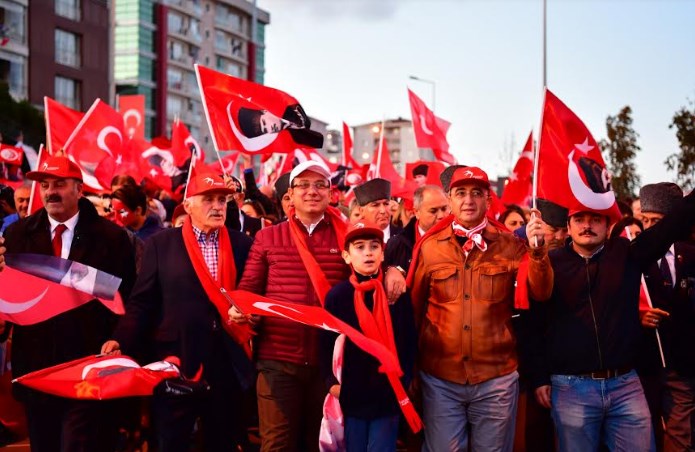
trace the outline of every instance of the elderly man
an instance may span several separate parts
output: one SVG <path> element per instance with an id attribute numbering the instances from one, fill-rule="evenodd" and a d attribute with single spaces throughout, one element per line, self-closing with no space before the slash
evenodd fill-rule
<path id="1" fill-rule="evenodd" d="M 239 288 L 277 300 L 306 305 L 323 305 L 325 295 L 331 287 L 349 276 L 349 268 L 341 258 L 342 242 L 347 226 L 337 210 L 329 207 L 330 173 L 324 164 L 309 160 L 298 165 L 290 173 L 288 193 L 293 206 L 287 221 L 259 231 L 250 253 L 248 263 Z M 319 370 L 319 330 L 284 319 L 268 317 L 258 324 L 255 352 L 258 372 L 257 389 L 260 428 L 261 451 L 317 451 L 323 400 L 326 394 Z M 401 280 L 400 285 L 389 291 L 389 297 L 393 300 L 405 291 L 403 277 L 394 269 L 387 274 L 387 280 Z M 229 314 L 232 321 L 241 324 L 258 320 L 248 318 L 233 307 Z"/>
<path id="2" fill-rule="evenodd" d="M 666 428 L 663 434 L 665 451 L 693 450 L 695 446 L 695 347 L 695 246 L 678 240 L 644 274 L 653 306 L 640 306 L 640 315 L 643 327 L 652 330 L 658 328 L 663 347 L 666 365 L 663 371 L 654 333 L 649 334 L 649 352 L 641 355 L 650 361 L 652 373 L 658 378 L 647 378 L 643 383 L 656 429 L 660 427 L 659 416 L 654 414 L 662 413 Z M 642 221 L 647 230 L 655 226 L 674 210 L 683 195 L 681 188 L 672 182 L 644 185 L 640 191 Z M 650 385 L 655 379 L 657 384 Z"/>
<path id="3" fill-rule="evenodd" d="M 677 202 L 670 214 L 631 242 L 622 237 L 608 238 L 609 218 L 602 212 L 593 211 L 581 206 L 569 209 L 568 229 L 572 241 L 550 253 L 554 274 L 553 294 L 548 302 L 533 306 L 532 315 L 538 320 L 537 327 L 529 330 L 536 333 L 534 348 L 538 353 L 530 368 L 538 402 L 551 409 L 561 451 L 597 450 L 602 442 L 611 450 L 654 450 L 654 440 L 649 411 L 639 379 L 634 370 L 637 355 L 644 352 L 640 347 L 642 334 L 638 309 L 640 285 L 640 274 L 666 253 L 673 241 L 686 237 L 695 220 L 695 193 Z"/>
<path id="4" fill-rule="evenodd" d="M 552 288 L 552 271 L 543 242 L 540 219 L 532 219 L 527 226 L 527 233 L 533 247 L 537 236 L 539 247 L 529 248 L 528 278 L 516 277 L 528 250 L 520 239 L 488 223 L 486 214 L 490 201 L 490 185 L 486 173 L 474 166 L 455 170 L 450 183 L 449 198 L 452 214 L 435 225 L 416 246 L 409 281 L 412 285 L 412 297 L 419 334 L 419 365 L 422 380 L 425 434 L 424 451 L 465 450 L 468 446 L 468 433 L 470 425 L 472 450 L 512 451 L 518 388 L 516 345 L 511 325 L 516 278 L 519 285 L 527 285 L 530 295 L 539 300 L 548 298 Z"/>
<path id="5" fill-rule="evenodd" d="M 152 401 L 153 414 L 160 451 L 190 451 L 190 436 L 197 418 L 201 418 L 205 450 L 231 450 L 244 441 L 243 417 L 239 411 L 242 389 L 250 384 L 253 370 L 249 358 L 243 354 L 251 335 L 240 329 L 225 331 L 228 303 L 220 291 L 220 287 L 233 291 L 243 271 L 252 240 L 242 233 L 225 227 L 226 196 L 234 191 L 226 187 L 222 178 L 212 173 L 200 173 L 190 180 L 184 207 L 189 216 L 182 227 L 165 230 L 152 236 L 146 243 L 140 273 L 129 301 L 126 315 L 121 319 L 111 341 L 106 342 L 101 350 L 106 354 L 121 351 L 127 354 L 140 356 L 143 349 L 153 349 L 154 355 L 146 359 L 161 360 L 171 355 L 181 359 L 181 369 L 185 376 L 192 377 L 202 369 L 202 377 L 210 386 L 209 392 L 201 394 L 177 395 L 157 393 Z"/>
<path id="6" fill-rule="evenodd" d="M 420 187 L 414 192 L 413 205 L 415 214 L 405 227 L 402 232 L 391 239 L 386 246 L 384 262 L 386 266 L 393 266 L 407 273 L 412 259 L 412 253 L 415 243 L 433 226 L 448 215 L 450 210 L 449 204 L 445 194 L 441 187 L 434 185 L 425 185 Z"/>
<path id="7" fill-rule="evenodd" d="M 391 182 L 387 180 L 379 178 L 375 178 L 365 182 L 354 189 L 355 197 L 360 207 L 361 216 L 366 222 L 377 225 L 381 228 L 384 234 L 384 243 L 388 243 L 390 238 L 401 232 L 401 228 L 397 228 L 391 224 L 391 212 L 390 208 L 391 198 Z"/>
<path id="8" fill-rule="evenodd" d="M 0 229 L 0 235 L 12 224 L 18 220 L 24 218 L 28 215 L 28 208 L 31 191 L 31 185 L 26 184 L 19 187 L 14 191 L 14 200 L 16 211 L 16 213 L 7 216 L 3 219 L 3 223 Z"/>
<path id="9" fill-rule="evenodd" d="M 125 299 L 129 294 L 135 277 L 134 254 L 126 233 L 122 229 L 98 215 L 92 204 L 82 197 L 82 174 L 79 167 L 64 157 L 51 157 L 35 171 L 27 172 L 27 178 L 39 182 L 44 209 L 11 225 L 6 232 L 7 253 L 31 253 L 53 255 L 72 260 L 122 278 L 119 290 Z M 117 321 L 116 316 L 95 299 L 74 309 L 37 324 L 25 326 L 13 325 L 13 338 L 12 369 L 15 377 L 40 369 L 98 353 L 101 345 L 110 335 Z M 108 450 L 114 446 L 116 424 L 112 419 L 112 406 L 106 402 L 68 400 L 18 387 L 15 394 L 26 406 L 31 448 L 36 451 L 79 450 Z"/>

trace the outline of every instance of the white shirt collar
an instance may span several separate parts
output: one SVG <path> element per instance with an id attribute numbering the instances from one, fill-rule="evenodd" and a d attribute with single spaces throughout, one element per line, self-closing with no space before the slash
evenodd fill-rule
<path id="1" fill-rule="evenodd" d="M 326 214 L 324 214 L 314 223 L 307 225 L 302 222 L 299 218 L 295 216 L 300 223 L 305 227 L 310 235 L 312 234 L 314 230 L 318 225 L 324 218 Z"/>
<path id="2" fill-rule="evenodd" d="M 384 243 L 387 243 L 390 238 L 391 234 L 390 224 L 389 226 L 388 224 L 384 230 L 383 228 L 384 239 Z"/>
<path id="3" fill-rule="evenodd" d="M 74 216 L 62 223 L 54 219 L 49 215 L 48 218 L 51 227 L 49 227 L 52 235 L 56 228 L 59 224 L 64 224 L 70 232 L 74 232 L 77 223 L 79 218 L 79 210 Z"/>

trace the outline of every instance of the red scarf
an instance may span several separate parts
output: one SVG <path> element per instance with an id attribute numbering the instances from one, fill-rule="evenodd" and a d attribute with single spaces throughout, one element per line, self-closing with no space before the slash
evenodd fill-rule
<path id="1" fill-rule="evenodd" d="M 354 298 L 354 306 L 360 327 L 365 336 L 382 344 L 398 358 L 388 300 L 383 287 L 381 271 L 377 277 L 360 283 L 354 274 L 350 276 L 350 282 L 355 289 Z M 399 378 L 403 373 L 399 365 L 398 372 L 386 372 L 387 377 L 393 389 L 402 411 L 412 431 L 417 433 L 422 427 L 422 423 Z M 367 291 L 373 291 L 373 312 L 367 308 L 364 301 Z M 380 372 L 385 372 L 380 366 Z"/>
<path id="2" fill-rule="evenodd" d="M 195 235 L 190 218 L 186 217 L 182 229 L 182 233 L 184 244 L 197 276 L 209 299 L 215 307 L 222 319 L 221 323 L 227 333 L 242 347 L 249 358 L 251 358 L 251 339 L 254 333 L 249 324 L 229 324 L 224 320 L 228 317 L 229 302 L 222 292 L 221 288 L 230 291 L 236 289 L 236 268 L 234 260 L 231 241 L 226 226 L 219 229 L 218 265 L 217 280 L 212 278 Z"/>
<path id="3" fill-rule="evenodd" d="M 454 234 L 460 237 L 464 237 L 468 239 L 463 243 L 462 250 L 467 257 L 475 245 L 482 252 L 487 251 L 487 244 L 483 238 L 482 234 L 488 223 L 487 218 L 484 218 L 480 224 L 470 229 L 466 228 L 455 219 L 453 220 L 452 225 Z"/>
<path id="4" fill-rule="evenodd" d="M 426 232 L 426 234 L 416 241 L 413 251 L 411 265 L 406 279 L 407 287 L 412 288 L 417 260 L 419 256 L 421 246 L 425 239 L 442 231 L 449 227 L 454 223 L 455 219 L 454 214 L 450 215 L 442 219 Z M 527 282 L 529 265 L 529 258 L 527 253 L 522 259 L 517 272 L 515 296 L 515 309 L 529 309 Z M 487 217 L 487 222 L 498 230 L 506 232 L 509 230 L 503 224 L 494 219 Z"/>
<path id="5" fill-rule="evenodd" d="M 288 219 L 291 236 L 296 246 L 303 264 L 310 278 L 313 287 L 323 308 L 325 297 L 331 286 L 326 276 L 313 255 L 306 242 L 305 233 L 301 229 L 300 223 L 295 217 L 295 209 L 293 208 L 289 211 Z M 342 250 L 347 229 L 347 225 L 339 210 L 333 207 L 329 206 L 324 214 L 329 224 L 333 229 L 337 239 L 338 250 Z"/>

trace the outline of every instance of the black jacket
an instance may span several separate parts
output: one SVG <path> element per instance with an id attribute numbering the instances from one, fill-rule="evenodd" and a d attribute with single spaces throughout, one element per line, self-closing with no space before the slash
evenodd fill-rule
<path id="1" fill-rule="evenodd" d="M 17 377 L 36 370 L 90 355 L 99 353 L 102 345 L 110 336 L 119 318 L 96 299 L 79 307 L 37 324 L 24 326 L 13 325 L 12 364 L 13 376 Z M 135 261 L 133 248 L 125 230 L 100 217 L 92 204 L 86 198 L 81 198 L 78 205 L 80 214 L 71 246 L 69 259 L 123 278 L 119 290 L 124 300 L 129 297 L 135 278 Z M 52 255 L 50 225 L 46 210 L 42 209 L 12 225 L 5 231 L 7 253 L 30 253 Z"/>
<path id="2" fill-rule="evenodd" d="M 201 365 L 207 362 L 213 359 L 230 359 L 236 362 L 239 382 L 249 377 L 250 364 L 239 347 L 228 337 L 222 328 L 220 317 L 198 279 L 185 247 L 181 227 L 158 232 L 146 241 L 140 272 L 129 300 L 126 314 L 119 322 L 113 337 L 120 345 L 125 354 L 140 357 L 144 347 L 154 352 L 154 356 L 147 358 L 159 360 L 171 356 L 180 357 L 183 371 L 188 377 L 194 375 Z M 242 275 L 252 240 L 238 231 L 229 230 L 238 282 Z M 226 357 L 211 356 L 213 346 L 221 343 L 229 349 Z"/>
<path id="3" fill-rule="evenodd" d="M 262 227 L 262 221 L 257 218 L 250 217 L 242 211 L 241 214 L 244 219 L 243 228 L 239 219 L 239 209 L 235 202 L 228 202 L 227 205 L 225 225 L 233 230 L 242 232 L 251 238 L 255 237 L 255 235 Z"/>
<path id="4" fill-rule="evenodd" d="M 412 259 L 412 254 L 416 238 L 416 228 L 417 220 L 414 216 L 399 234 L 391 237 L 386 246 L 384 264 L 386 267 L 393 266 L 401 266 L 407 273 Z"/>
<path id="5" fill-rule="evenodd" d="M 378 371 L 379 361 L 359 348 L 351 340 L 346 340 L 344 349 L 340 403 L 344 415 L 361 419 L 372 419 L 399 414 L 400 408 L 392 388 L 386 376 Z M 391 317 L 398 356 L 404 375 L 401 379 L 406 389 L 411 380 L 416 352 L 417 342 L 414 318 L 410 296 L 406 292 L 390 308 Z M 331 314 L 360 331 L 359 322 L 354 307 L 354 288 L 348 280 L 335 285 L 326 296 L 325 307 Z M 332 374 L 332 356 L 337 334 L 322 330 L 320 348 L 321 372 L 328 389 L 337 382 Z M 369 310 L 373 310 L 373 291 L 365 294 L 365 304 Z M 367 279 L 360 276 L 361 281 Z"/>
<path id="6" fill-rule="evenodd" d="M 667 216 L 655 226 L 645 231 L 632 242 L 620 237 L 608 240 L 603 249 L 589 259 L 584 259 L 573 250 L 571 243 L 549 253 L 555 276 L 552 297 L 544 303 L 534 303 L 527 319 L 532 324 L 524 329 L 523 346 L 532 361 L 529 365 L 533 387 L 549 384 L 549 374 L 577 375 L 607 369 L 625 369 L 635 367 L 642 333 L 638 309 L 641 274 L 663 255 L 672 243 L 687 236 L 691 226 L 695 221 L 695 193 L 682 199 L 675 212 Z"/>

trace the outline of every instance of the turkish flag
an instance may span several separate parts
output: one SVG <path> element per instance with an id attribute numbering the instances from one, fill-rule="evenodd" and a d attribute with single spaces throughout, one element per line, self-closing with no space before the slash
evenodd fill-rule
<path id="1" fill-rule="evenodd" d="M 392 197 L 396 197 L 412 199 L 414 192 L 418 187 L 417 183 L 413 181 L 407 180 L 400 175 L 393 165 L 390 152 L 387 146 L 386 141 L 382 135 L 381 140 L 381 146 L 377 146 L 374 152 L 372 164 L 370 164 L 364 177 L 364 180 L 370 180 L 374 178 L 382 178 L 390 181 L 392 185 L 391 190 Z"/>
<path id="2" fill-rule="evenodd" d="M 131 140 L 131 146 L 134 148 L 133 155 L 138 157 L 140 172 L 141 176 L 144 180 L 160 189 L 174 194 L 178 189 L 184 185 L 187 179 L 187 168 L 185 165 L 181 166 L 177 166 L 174 161 L 174 157 L 171 150 L 161 148 L 143 140 Z"/>
<path id="3" fill-rule="evenodd" d="M 41 198 L 40 191 L 40 184 L 36 181 L 32 181 L 32 185 L 29 203 L 28 208 L 28 213 L 29 215 L 33 214 L 39 210 L 44 206 Z M 41 144 L 39 149 L 37 161 L 37 168 L 41 167 L 43 163 L 45 163 L 49 156 L 50 156 L 46 148 Z"/>
<path id="4" fill-rule="evenodd" d="M 361 167 L 354 159 L 352 155 L 353 149 L 353 141 L 350 133 L 350 129 L 348 125 L 343 121 L 343 151 L 342 160 L 341 164 L 352 169 L 357 169 Z"/>
<path id="5" fill-rule="evenodd" d="M 172 125 L 171 152 L 174 159 L 174 164 L 179 167 L 186 164 L 186 163 L 194 154 L 198 160 L 203 161 L 205 160 L 205 155 L 203 150 L 197 141 L 193 137 L 184 123 L 177 119 Z"/>
<path id="6" fill-rule="evenodd" d="M 117 160 L 118 155 L 123 153 L 123 148 L 126 141 L 123 118 L 120 114 L 100 99 L 97 98 L 68 139 L 64 147 L 67 156 L 82 169 L 84 183 L 93 190 L 99 192 L 109 191 L 111 180 L 115 174 L 118 165 Z"/>
<path id="7" fill-rule="evenodd" d="M 279 90 L 220 73 L 199 65 L 195 65 L 200 91 L 213 140 L 218 151 L 238 151 L 249 154 L 287 153 L 296 148 L 321 148 L 323 144 L 323 135 L 310 129 L 311 122 L 301 106 L 295 98 Z"/>
<path id="8" fill-rule="evenodd" d="M 53 155 L 63 148 L 68 139 L 83 117 L 84 113 L 72 109 L 48 97 L 44 97 L 44 115 L 46 127 L 46 143 L 49 155 Z"/>
<path id="9" fill-rule="evenodd" d="M 532 195 L 532 180 L 534 156 L 533 153 L 533 142 L 532 133 L 530 133 L 526 143 L 515 165 L 512 173 L 506 181 L 501 200 L 503 204 L 507 205 L 514 204 L 524 207 L 529 205 L 529 200 Z"/>
<path id="10" fill-rule="evenodd" d="M 556 203 L 572 211 L 590 211 L 608 215 L 614 222 L 621 218 L 616 199 L 611 187 L 610 178 L 597 143 L 583 122 L 558 98 L 546 88 L 539 146 L 539 153 L 537 192 L 536 196 Z"/>
<path id="11" fill-rule="evenodd" d="M 226 155 L 220 159 L 213 162 L 208 165 L 208 168 L 213 172 L 217 174 L 224 174 L 231 175 L 233 172 L 239 157 L 241 153 L 237 152 L 231 152 Z"/>
<path id="12" fill-rule="evenodd" d="M 122 315 L 124 311 L 122 300 L 117 290 L 122 279 L 88 266 L 54 256 L 27 254 L 7 254 L 6 259 L 7 266 L 0 274 L 0 286 L 4 287 L 0 301 L 0 318 L 21 325 L 31 325 L 41 322 L 78 307 L 92 300 L 97 299 L 115 314 Z"/>
<path id="13" fill-rule="evenodd" d="M 428 161 L 418 160 L 418 161 L 406 163 L 406 179 L 418 183 L 412 171 L 417 167 L 423 165 L 427 166 L 427 174 L 423 185 L 434 185 L 442 187 L 441 181 L 439 175 L 446 169 L 446 165 L 439 161 Z"/>
<path id="14" fill-rule="evenodd" d="M 445 162 L 449 164 L 456 164 L 456 159 L 449 152 L 449 145 L 446 139 L 446 134 L 450 126 L 449 122 L 435 116 L 434 114 L 418 96 L 408 89 L 408 93 L 411 109 L 413 129 L 415 134 L 416 142 L 418 147 L 432 149 L 437 159 Z"/>
<path id="15" fill-rule="evenodd" d="M 0 163 L 5 163 L 10 165 L 14 165 L 21 166 L 24 153 L 22 149 L 12 146 L 4 144 L 0 144 Z"/>
<path id="16" fill-rule="evenodd" d="M 145 96 L 141 94 L 136 95 L 118 95 L 118 108 L 123 118 L 126 135 L 130 138 L 145 139 Z"/>
<path id="17" fill-rule="evenodd" d="M 88 400 L 103 400 L 127 397 L 152 395 L 154 388 L 165 379 L 181 377 L 177 358 L 168 358 L 164 361 L 159 361 L 142 367 L 130 357 L 122 355 L 98 355 L 82 358 L 26 374 L 12 381 L 42 392 L 65 398 Z"/>

